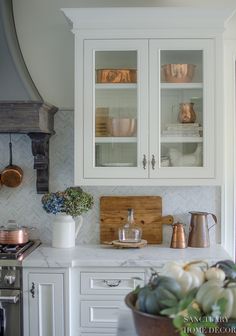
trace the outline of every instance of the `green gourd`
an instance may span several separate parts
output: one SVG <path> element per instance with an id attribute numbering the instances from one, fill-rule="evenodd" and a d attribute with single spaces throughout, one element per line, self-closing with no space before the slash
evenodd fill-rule
<path id="1" fill-rule="evenodd" d="M 181 291 L 181 287 L 178 282 L 174 279 L 166 276 L 159 276 L 156 274 L 152 276 L 148 284 L 141 288 L 137 291 L 137 295 L 136 308 L 141 311 L 147 313 L 157 315 L 161 312 L 160 311 L 168 307 L 168 305 L 164 303 L 166 301 L 170 302 L 170 300 L 175 301 L 179 300 Z"/>

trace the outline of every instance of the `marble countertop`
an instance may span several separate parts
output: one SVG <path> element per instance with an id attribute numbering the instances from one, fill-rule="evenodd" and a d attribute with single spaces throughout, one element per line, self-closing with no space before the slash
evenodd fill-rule
<path id="1" fill-rule="evenodd" d="M 200 260 L 206 260 L 211 263 L 223 259 L 231 259 L 222 247 L 218 245 L 207 248 L 198 248 L 174 249 L 161 245 L 152 245 L 139 249 L 117 249 L 108 245 L 79 245 L 74 248 L 64 249 L 53 248 L 46 245 L 40 245 L 37 249 L 26 258 L 23 262 L 23 267 L 59 267 L 63 268 L 72 267 L 100 266 L 107 267 L 141 267 L 160 266 L 166 262 L 173 260 L 183 261 Z"/>

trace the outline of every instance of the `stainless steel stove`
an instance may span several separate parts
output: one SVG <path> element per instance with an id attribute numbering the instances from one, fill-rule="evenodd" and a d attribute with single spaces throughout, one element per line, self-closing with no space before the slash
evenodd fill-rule
<path id="1" fill-rule="evenodd" d="M 22 283 L 22 263 L 25 258 L 28 255 L 40 245 L 40 240 L 30 241 L 23 245 L 0 245 L 0 336 L 23 336 L 23 320 Z"/>

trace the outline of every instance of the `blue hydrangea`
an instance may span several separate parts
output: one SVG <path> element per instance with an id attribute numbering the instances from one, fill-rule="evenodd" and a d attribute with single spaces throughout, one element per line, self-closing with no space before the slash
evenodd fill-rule
<path id="1" fill-rule="evenodd" d="M 52 193 L 44 195 L 42 199 L 43 209 L 48 213 L 56 214 L 60 212 L 63 212 L 64 208 L 64 197 L 63 193 L 58 192 L 56 193 Z"/>

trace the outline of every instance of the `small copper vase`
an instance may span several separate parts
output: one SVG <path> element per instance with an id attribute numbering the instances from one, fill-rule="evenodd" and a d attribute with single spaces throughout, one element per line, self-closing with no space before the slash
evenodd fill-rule
<path id="1" fill-rule="evenodd" d="M 186 248 L 187 246 L 186 241 L 186 237 L 185 233 L 184 226 L 183 224 L 178 222 L 172 225 L 173 229 L 173 230 L 170 247 L 173 248 Z"/>
<path id="2" fill-rule="evenodd" d="M 195 103 L 180 103 L 179 120 L 180 123 L 194 123 L 196 120 L 196 114 L 193 108 L 194 104 Z"/>

